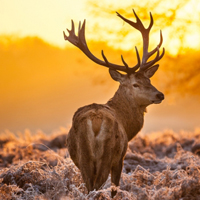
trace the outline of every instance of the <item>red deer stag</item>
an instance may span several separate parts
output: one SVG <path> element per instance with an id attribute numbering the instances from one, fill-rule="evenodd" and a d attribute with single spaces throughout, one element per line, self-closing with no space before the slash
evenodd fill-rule
<path id="1" fill-rule="evenodd" d="M 107 179 L 110 172 L 111 172 L 111 182 L 118 186 L 121 174 L 123 163 L 123 159 L 126 153 L 128 142 L 142 129 L 144 118 L 143 116 L 147 106 L 151 104 L 158 104 L 164 99 L 164 95 L 160 92 L 150 83 L 150 79 L 158 69 L 159 65 L 155 63 L 163 57 L 164 53 L 164 47 L 161 56 L 160 53 L 160 48 L 163 40 L 162 37 L 162 33 L 160 30 L 160 41 L 157 47 L 148 53 L 149 39 L 149 33 L 153 25 L 153 18 L 150 12 L 150 23 L 148 28 L 145 28 L 133 9 L 134 14 L 136 18 L 136 23 L 125 18 L 117 12 L 117 16 L 133 27 L 141 32 L 143 40 L 143 56 L 141 60 L 136 46 L 137 64 L 131 68 L 124 60 L 122 56 L 121 57 L 123 65 L 114 64 L 109 62 L 102 51 L 103 60 L 98 59 L 92 54 L 88 48 L 85 37 L 85 20 L 81 27 L 79 23 L 78 37 L 75 33 L 74 23 L 72 19 L 72 30 L 67 30 L 69 33 L 69 37 L 64 34 L 64 38 L 77 47 L 89 58 L 96 63 L 109 68 L 109 72 L 112 78 L 120 83 L 119 88 L 112 99 L 105 104 L 91 104 L 78 109 L 74 115 L 73 119 L 73 123 L 68 135 L 67 142 L 69 153 L 76 166 L 80 169 L 82 177 L 89 192 L 95 189 L 98 190 Z M 156 53 L 155 58 L 150 61 L 147 60 Z M 112 196 L 116 195 L 116 191 L 112 191 Z M 121 74 L 119 71 L 126 72 Z"/>

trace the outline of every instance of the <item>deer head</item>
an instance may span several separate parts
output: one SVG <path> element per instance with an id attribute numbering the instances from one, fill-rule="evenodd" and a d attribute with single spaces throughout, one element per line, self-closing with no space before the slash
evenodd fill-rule
<path id="1" fill-rule="evenodd" d="M 148 27 L 149 28 L 145 28 L 143 24 L 133 9 L 133 12 L 136 18 L 136 22 L 131 21 L 127 19 L 121 15 L 117 12 L 116 12 L 119 17 L 127 23 L 136 29 L 140 31 L 143 41 L 143 55 L 141 60 L 138 52 L 137 47 L 135 47 L 137 59 L 137 64 L 133 67 L 129 67 L 122 55 L 121 58 L 123 65 L 121 65 L 110 63 L 104 54 L 103 49 L 101 53 L 102 53 L 103 61 L 94 56 L 90 51 L 87 45 L 85 37 L 85 28 L 86 20 L 84 20 L 83 24 L 79 23 L 78 36 L 75 35 L 74 23 L 72 19 L 72 29 L 67 31 L 69 32 L 69 36 L 66 36 L 65 32 L 63 32 L 65 41 L 66 39 L 71 43 L 76 46 L 89 58 L 96 63 L 104 66 L 109 68 L 109 72 L 111 76 L 115 81 L 119 81 L 121 86 L 126 89 L 127 98 L 133 98 L 137 101 L 140 106 L 147 106 L 153 103 L 160 103 L 164 99 L 164 95 L 160 92 L 150 83 L 150 79 L 154 74 L 157 70 L 159 66 L 157 63 L 163 56 L 165 52 L 164 48 L 160 55 L 160 48 L 163 41 L 162 33 L 160 30 L 160 41 L 156 48 L 149 52 L 148 53 L 149 41 L 149 34 L 151 29 L 153 25 L 153 18 L 150 12 L 150 23 Z M 155 54 L 156 54 L 155 58 L 149 61 L 148 61 L 150 57 Z M 126 73 L 120 73 L 120 71 Z"/>

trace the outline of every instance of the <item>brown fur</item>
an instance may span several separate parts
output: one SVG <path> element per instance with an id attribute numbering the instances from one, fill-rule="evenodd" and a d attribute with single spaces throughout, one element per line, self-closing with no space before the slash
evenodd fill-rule
<path id="1" fill-rule="evenodd" d="M 144 76 L 134 74 L 130 76 L 115 74 L 115 71 L 111 78 L 119 79 L 120 83 L 120 86 L 113 98 L 103 105 L 97 104 L 92 104 L 78 109 L 73 118 L 73 122 L 67 138 L 67 144 L 70 155 L 72 159 L 81 172 L 84 181 L 89 192 L 90 191 L 100 188 L 107 179 L 110 172 L 111 172 L 111 182 L 118 186 L 121 174 L 123 163 L 123 159 L 127 149 L 128 142 L 139 132 L 143 125 L 143 116 L 147 106 L 153 102 L 159 100 L 158 94 L 162 94 L 150 84 L 150 80 Z M 134 83 L 141 84 L 140 89 L 132 87 Z M 116 192 L 112 191 L 112 196 L 114 196 Z"/>
<path id="2" fill-rule="evenodd" d="M 113 111 L 105 105 L 92 104 L 92 105 L 87 106 L 80 109 L 75 113 L 73 121 L 73 125 L 69 133 L 67 141 L 68 147 L 71 157 L 76 165 L 80 168 L 83 179 L 84 180 L 89 191 L 96 189 L 99 189 L 106 180 L 111 170 L 114 175 L 113 176 L 117 173 L 119 177 L 116 176 L 115 180 L 112 181 L 117 185 L 119 181 L 120 176 L 121 172 L 121 167 L 118 165 L 122 165 L 122 161 L 126 151 L 127 147 L 127 138 L 124 132 L 123 127 L 120 126 L 117 120 Z M 73 137 L 75 133 L 76 137 Z"/>

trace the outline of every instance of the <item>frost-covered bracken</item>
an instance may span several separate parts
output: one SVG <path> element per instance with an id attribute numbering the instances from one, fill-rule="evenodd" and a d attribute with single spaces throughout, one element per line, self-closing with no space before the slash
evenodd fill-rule
<path id="1" fill-rule="evenodd" d="M 87 189 L 82 179 L 80 171 L 74 164 L 70 158 L 65 144 L 66 132 L 57 133 L 52 136 L 48 136 L 44 134 L 38 133 L 34 135 L 26 133 L 22 136 L 18 137 L 10 133 L 0 136 L 0 199 L 11 199 L 18 200 L 29 199 L 60 200 L 78 199 L 87 200 L 100 199 L 111 200 L 111 191 L 113 187 L 118 191 L 114 199 L 147 200 L 174 200 L 178 199 L 187 200 L 194 200 L 200 198 L 200 160 L 199 156 L 200 148 L 200 130 L 197 129 L 194 133 L 187 132 L 175 133 L 171 131 L 153 133 L 145 136 L 138 136 L 130 142 L 125 159 L 119 186 L 117 188 L 110 184 L 110 176 L 100 190 L 87 193 Z"/>

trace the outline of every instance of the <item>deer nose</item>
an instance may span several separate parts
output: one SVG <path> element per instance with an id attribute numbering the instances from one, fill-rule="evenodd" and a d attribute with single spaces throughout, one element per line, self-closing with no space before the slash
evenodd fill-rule
<path id="1" fill-rule="evenodd" d="M 164 94 L 162 93 L 157 94 L 156 96 L 159 100 L 163 100 L 164 98 Z"/>

